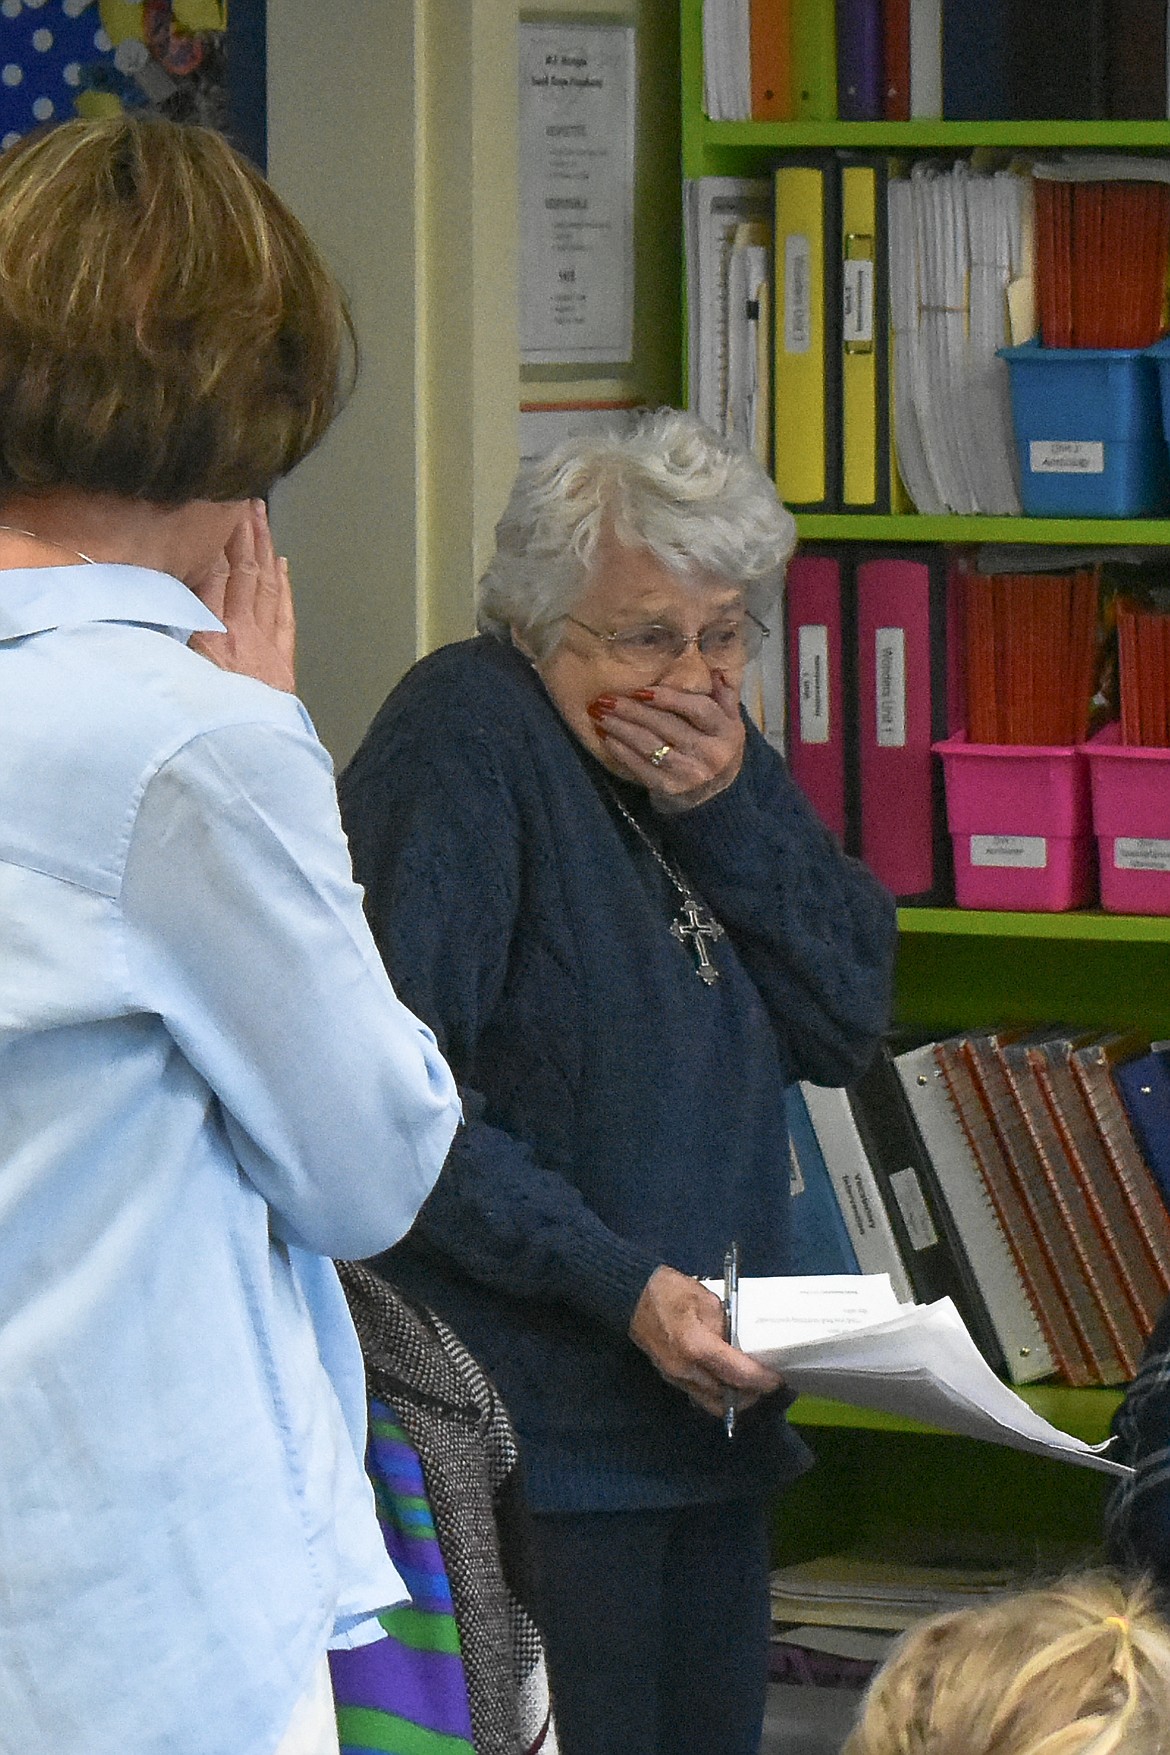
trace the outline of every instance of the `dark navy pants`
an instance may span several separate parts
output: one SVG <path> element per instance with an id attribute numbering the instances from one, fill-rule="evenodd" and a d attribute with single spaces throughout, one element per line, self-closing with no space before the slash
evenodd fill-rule
<path id="1" fill-rule="evenodd" d="M 537 1617 L 544 1637 L 561 1755 L 757 1755 L 765 1705 L 769 1627 L 767 1507 L 761 1501 L 738 1501 L 668 1510 L 531 1516 Z"/>

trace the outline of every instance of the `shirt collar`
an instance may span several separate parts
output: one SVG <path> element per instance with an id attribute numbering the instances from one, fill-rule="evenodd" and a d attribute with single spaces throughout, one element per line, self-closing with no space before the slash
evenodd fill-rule
<path id="1" fill-rule="evenodd" d="M 123 622 L 161 628 L 184 640 L 193 631 L 224 631 L 224 625 L 180 580 L 162 572 L 125 564 L 103 562 L 62 567 L 0 570 L 0 642 L 63 627 L 102 622 Z"/>

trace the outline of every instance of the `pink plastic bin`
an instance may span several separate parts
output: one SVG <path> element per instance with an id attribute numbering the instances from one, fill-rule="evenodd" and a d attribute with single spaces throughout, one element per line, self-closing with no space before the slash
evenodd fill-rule
<path id="1" fill-rule="evenodd" d="M 1111 723 L 1084 745 L 1091 770 L 1093 824 L 1098 843 L 1102 907 L 1114 913 L 1170 914 L 1170 749 L 1127 746 L 1120 743 L 1120 725 Z"/>
<path id="2" fill-rule="evenodd" d="M 962 733 L 932 746 L 943 759 L 948 822 L 954 846 L 956 902 L 962 908 L 1016 911 L 1063 911 L 1086 904 L 1093 895 L 1093 847 L 1087 758 L 1080 747 L 971 744 Z"/>

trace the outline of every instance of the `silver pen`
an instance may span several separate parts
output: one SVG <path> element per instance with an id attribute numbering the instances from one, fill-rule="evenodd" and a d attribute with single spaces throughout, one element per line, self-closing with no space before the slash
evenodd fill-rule
<path id="1" fill-rule="evenodd" d="M 739 1251 L 737 1242 L 732 1241 L 725 1252 L 723 1281 L 724 1287 L 723 1295 L 724 1339 L 732 1346 L 738 1346 Z M 726 1394 L 724 1420 L 726 1436 L 729 1440 L 734 1437 L 736 1418 L 736 1406 L 734 1393 L 730 1391 Z"/>

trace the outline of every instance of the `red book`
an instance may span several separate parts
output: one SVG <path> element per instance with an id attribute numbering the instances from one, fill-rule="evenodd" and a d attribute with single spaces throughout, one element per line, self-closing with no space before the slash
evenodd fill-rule
<path id="1" fill-rule="evenodd" d="M 883 11 L 883 119 L 897 121 L 910 120 L 910 20 L 911 0 L 885 0 Z"/>

